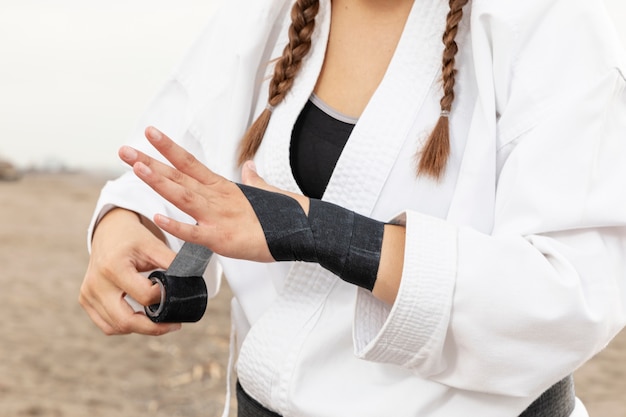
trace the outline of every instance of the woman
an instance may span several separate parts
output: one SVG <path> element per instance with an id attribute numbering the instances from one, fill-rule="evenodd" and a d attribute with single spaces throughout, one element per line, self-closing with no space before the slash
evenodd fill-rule
<path id="1" fill-rule="evenodd" d="M 199 243 L 214 251 L 235 295 L 232 313 L 237 336 L 240 415 L 345 416 L 587 416 L 583 404 L 571 397 L 568 375 L 605 346 L 626 321 L 626 279 L 623 252 L 626 242 L 626 140 L 625 60 L 602 6 L 589 0 L 450 0 L 297 0 L 237 0 L 224 6 L 141 121 L 148 137 L 120 150 L 120 155 L 134 170 L 105 186 L 92 221 L 91 258 L 79 299 L 93 321 L 107 334 L 162 334 L 181 327 L 177 324 L 156 324 L 129 308 L 125 294 L 148 306 L 160 293 L 140 272 L 169 266 L 182 240 Z M 274 239 L 273 228 L 299 237 Z M 341 246 L 347 256 L 339 262 L 332 246 Z M 218 287 L 219 267 L 207 279 Z M 359 226 L 344 227 L 345 218 L 358 219 Z M 159 162 L 168 159 L 175 169 Z"/>

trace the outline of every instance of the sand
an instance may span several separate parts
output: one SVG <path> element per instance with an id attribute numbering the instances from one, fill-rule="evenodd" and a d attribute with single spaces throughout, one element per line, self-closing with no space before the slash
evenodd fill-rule
<path id="1" fill-rule="evenodd" d="M 228 309 L 230 294 L 227 287 L 209 305 L 208 312 L 199 323 L 185 325 L 181 331 L 160 338 L 137 335 L 106 337 L 94 326 L 77 303 L 78 292 L 88 260 L 85 244 L 86 228 L 100 188 L 106 179 L 101 176 L 82 173 L 43 174 L 32 173 L 15 182 L 0 182 L 0 264 L 3 268 L 0 274 L 0 315 L 3 319 L 0 341 L 0 417 L 43 416 L 58 417 L 111 416 L 115 417 L 158 416 L 220 416 L 224 401 L 226 368 L 230 325 Z M 600 354 L 576 373 L 578 395 L 585 401 L 592 417 L 626 417 L 626 332 L 623 332 Z"/>

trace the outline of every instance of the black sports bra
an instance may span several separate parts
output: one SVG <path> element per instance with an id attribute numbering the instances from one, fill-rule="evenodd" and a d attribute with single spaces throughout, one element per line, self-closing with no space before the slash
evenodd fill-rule
<path id="1" fill-rule="evenodd" d="M 356 123 L 356 119 L 348 117 L 334 110 L 313 95 L 304 107 L 297 120 L 292 133 L 290 148 L 290 162 L 292 173 L 301 191 L 308 197 L 320 199 L 323 195 L 335 167 L 343 149 Z"/>

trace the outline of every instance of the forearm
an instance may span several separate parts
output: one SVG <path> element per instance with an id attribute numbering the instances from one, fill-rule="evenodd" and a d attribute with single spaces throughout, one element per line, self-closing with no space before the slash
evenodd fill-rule
<path id="1" fill-rule="evenodd" d="M 92 235 L 92 243 L 101 225 L 111 222 L 118 222 L 122 223 L 133 222 L 138 222 L 151 232 L 156 237 L 163 242 L 166 243 L 166 239 L 163 231 L 156 226 L 153 222 L 141 214 L 138 213 L 131 210 L 119 207 L 115 207 L 105 213 L 99 221 L 94 225 L 94 229 Z"/>

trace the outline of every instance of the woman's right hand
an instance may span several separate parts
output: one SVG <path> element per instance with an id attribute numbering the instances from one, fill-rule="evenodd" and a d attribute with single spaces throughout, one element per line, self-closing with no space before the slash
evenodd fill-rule
<path id="1" fill-rule="evenodd" d="M 113 335 L 135 333 L 151 335 L 159 335 L 180 329 L 181 324 L 154 323 L 142 312 L 136 313 L 124 298 L 127 294 L 142 305 L 149 305 L 159 300 L 160 294 L 158 286 L 153 286 L 150 280 L 139 273 L 156 269 L 166 269 L 175 257 L 175 253 L 167 247 L 160 232 L 155 226 L 131 211 L 116 208 L 105 215 L 100 221 L 93 235 L 91 255 L 87 270 L 80 291 L 79 302 L 94 323 L 107 335 Z"/>

